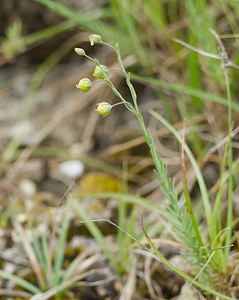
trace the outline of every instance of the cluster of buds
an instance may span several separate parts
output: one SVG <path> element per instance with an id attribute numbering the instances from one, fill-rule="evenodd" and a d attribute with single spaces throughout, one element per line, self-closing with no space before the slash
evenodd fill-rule
<path id="1" fill-rule="evenodd" d="M 111 112 L 113 106 L 109 103 L 105 101 L 98 104 L 97 105 L 96 111 L 100 116 L 104 117 L 108 116 Z M 93 76 L 97 79 L 106 79 L 109 73 L 109 72 L 108 68 L 104 65 L 96 65 L 96 66 L 93 72 Z M 88 78 L 82 78 L 78 83 L 76 86 L 79 89 L 84 92 L 89 92 L 92 87 L 92 81 Z M 101 36 L 97 34 L 93 34 L 89 36 L 90 45 L 92 46 L 96 44 L 100 44 L 103 42 Z M 86 54 L 83 48 L 76 48 L 74 49 L 77 55 L 81 56 L 85 56 L 89 58 Z"/>
<path id="2" fill-rule="evenodd" d="M 108 68 L 104 65 L 97 65 L 94 70 L 93 73 L 93 77 L 95 77 L 97 79 L 104 79 L 108 76 L 109 72 Z M 92 86 L 92 83 L 90 79 L 88 78 L 83 78 L 78 82 L 79 83 L 75 86 L 79 89 L 84 92 L 86 92 L 90 90 Z M 79 48 L 78 48 L 76 49 L 81 49 Z"/>

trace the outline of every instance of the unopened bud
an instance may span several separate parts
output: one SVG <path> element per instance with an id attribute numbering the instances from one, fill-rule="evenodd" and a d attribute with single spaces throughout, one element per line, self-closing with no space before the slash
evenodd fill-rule
<path id="1" fill-rule="evenodd" d="M 112 108 L 112 105 L 110 103 L 106 102 L 102 102 L 98 104 L 96 110 L 100 116 L 104 117 L 108 116 L 111 112 Z"/>
<path id="2" fill-rule="evenodd" d="M 98 44 L 102 43 L 102 37 L 100 35 L 96 34 L 91 34 L 89 37 L 90 45 L 93 46 L 94 44 Z"/>
<path id="3" fill-rule="evenodd" d="M 108 68 L 104 65 L 99 65 L 101 66 L 96 66 L 93 73 L 93 76 L 98 79 L 106 79 L 104 78 L 108 75 L 109 71 Z"/>
<path id="4" fill-rule="evenodd" d="M 74 49 L 76 53 L 76 54 L 80 56 L 84 56 L 85 54 L 85 53 L 84 49 L 80 48 L 76 48 Z"/>
<path id="5" fill-rule="evenodd" d="M 75 86 L 81 90 L 81 91 L 86 92 L 90 90 L 92 86 L 92 83 L 90 79 L 88 78 L 85 78 L 81 79 L 77 85 Z"/>

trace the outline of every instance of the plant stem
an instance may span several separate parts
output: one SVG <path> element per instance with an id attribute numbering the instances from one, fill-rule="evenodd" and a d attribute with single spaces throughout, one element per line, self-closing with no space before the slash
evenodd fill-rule
<path id="1" fill-rule="evenodd" d="M 191 219 L 192 226 L 193 226 L 196 237 L 200 246 L 203 247 L 204 247 L 204 244 L 202 240 L 201 234 L 199 230 L 198 226 L 194 213 L 192 205 L 190 196 L 187 185 L 186 177 L 183 174 L 182 182 L 183 180 L 183 192 L 185 200 L 186 206 L 187 206 L 187 210 Z"/>
<path id="2" fill-rule="evenodd" d="M 227 70 L 224 66 L 223 68 L 225 81 L 227 93 L 228 103 L 228 156 L 227 160 L 228 166 L 228 181 L 227 194 L 228 198 L 227 205 L 227 223 L 228 231 L 225 243 L 227 245 L 231 243 L 232 232 L 233 212 L 233 184 L 232 163 L 233 159 L 232 146 L 232 138 L 231 134 L 232 130 L 232 102 L 230 89 L 229 78 Z M 225 256 L 226 262 L 227 262 L 230 250 L 230 248 L 225 248 Z"/>
<path id="3" fill-rule="evenodd" d="M 204 284 L 200 283 L 201 282 L 196 281 L 188 275 L 176 267 L 167 260 L 161 253 L 153 243 L 145 230 L 143 225 L 142 224 L 143 231 L 150 246 L 153 251 L 164 264 L 166 265 L 177 274 L 185 280 L 189 282 L 191 284 L 212 295 L 214 295 L 222 299 L 229 300 L 233 300 L 234 298 L 221 294 L 221 293 L 214 290 Z"/>

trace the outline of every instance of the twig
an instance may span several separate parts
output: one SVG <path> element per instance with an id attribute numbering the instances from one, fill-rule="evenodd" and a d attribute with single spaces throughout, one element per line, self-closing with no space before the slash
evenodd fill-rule
<path id="1" fill-rule="evenodd" d="M 233 219 L 233 175 L 232 166 L 233 162 L 232 141 L 231 133 L 233 128 L 232 111 L 232 99 L 229 80 L 229 74 L 226 68 L 230 62 L 227 53 L 223 44 L 219 36 L 215 30 L 211 29 L 210 32 L 212 33 L 218 44 L 219 50 L 221 53 L 221 61 L 224 77 L 226 89 L 228 102 L 228 125 L 227 123 L 228 128 L 227 161 L 228 168 L 227 189 L 227 211 L 226 224 L 229 229 L 227 235 L 225 239 L 225 245 L 230 244 L 232 235 Z M 224 258 L 223 266 L 225 271 L 228 263 L 228 259 L 230 248 L 225 248 Z"/>
<path id="2" fill-rule="evenodd" d="M 44 287 L 44 280 L 43 276 L 42 271 L 37 258 L 26 231 L 22 226 L 17 220 L 13 219 L 12 221 L 15 229 L 19 236 L 20 236 L 23 247 L 32 267 L 33 270 L 36 276 L 41 287 Z"/>
<path id="3" fill-rule="evenodd" d="M 18 297 L 23 298 L 30 299 L 30 298 L 32 295 L 26 292 L 18 290 L 4 289 L 0 289 L 0 296 L 11 297 Z"/>
<path id="4" fill-rule="evenodd" d="M 221 61 L 223 60 L 223 66 L 228 68 L 232 68 L 238 70 L 239 70 L 239 65 L 236 64 L 231 61 L 228 57 L 224 47 L 220 39 L 218 34 L 217 33 L 215 36 L 215 31 L 212 29 L 210 29 L 210 30 L 215 37 L 216 39 L 216 35 L 217 35 L 217 40 L 218 44 L 220 45 L 220 50 L 225 50 L 220 52 L 220 54 L 211 53 L 198 48 L 194 47 L 179 39 L 175 38 L 172 40 L 191 50 L 203 56 L 215 59 Z M 224 57 L 225 53 L 227 55 Z M 220 44 L 219 44 L 219 40 L 220 40 Z M 223 53 L 223 57 L 222 55 Z"/>
<path id="5" fill-rule="evenodd" d="M 229 136 L 227 136 L 222 139 L 210 149 L 209 150 L 206 154 L 204 158 L 204 161 L 207 161 L 212 154 L 220 148 L 224 146 L 227 142 L 228 144 Z M 235 128 L 231 133 L 231 138 L 232 138 L 237 134 L 239 133 L 239 127 Z"/>
<path id="6" fill-rule="evenodd" d="M 201 55 L 204 56 L 211 58 L 213 58 L 217 60 L 221 60 L 221 56 L 217 54 L 212 53 L 204 51 L 204 50 L 194 47 L 179 39 L 175 38 L 172 40 L 176 42 L 179 44 L 180 44 L 185 47 L 195 52 L 196 52 Z"/>

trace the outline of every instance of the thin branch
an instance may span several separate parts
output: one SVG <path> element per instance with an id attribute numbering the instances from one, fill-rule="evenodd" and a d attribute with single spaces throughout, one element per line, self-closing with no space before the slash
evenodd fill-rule
<path id="1" fill-rule="evenodd" d="M 199 49 L 197 48 L 192 46 L 181 40 L 176 38 L 173 39 L 173 40 L 178 43 L 187 48 L 193 51 L 198 53 L 199 54 L 207 57 L 212 58 L 219 60 L 221 60 L 221 56 L 217 54 L 212 53 L 204 51 L 205 50 Z"/>
<path id="2" fill-rule="evenodd" d="M 11 297 L 18 297 L 23 298 L 30 299 L 30 297 L 33 296 L 29 293 L 22 291 L 18 290 L 6 289 L 0 289 L 0 296 Z"/>
<path id="3" fill-rule="evenodd" d="M 239 65 L 236 64 L 231 61 L 228 57 L 224 47 L 222 43 L 219 44 L 219 39 L 221 43 L 221 41 L 218 34 L 216 32 L 216 35 L 215 36 L 215 32 L 213 29 L 209 29 L 217 40 L 218 44 L 220 47 L 221 52 L 220 55 L 213 53 L 208 52 L 198 48 L 194 47 L 179 39 L 175 38 L 173 40 L 179 44 L 201 55 L 207 57 L 215 59 L 221 61 L 223 60 L 223 66 L 227 68 L 232 68 L 238 70 L 239 70 Z M 226 57 L 223 57 L 222 55 L 226 54 Z M 217 35 L 217 39 L 216 36 Z M 223 52 L 222 50 L 223 48 Z"/>

